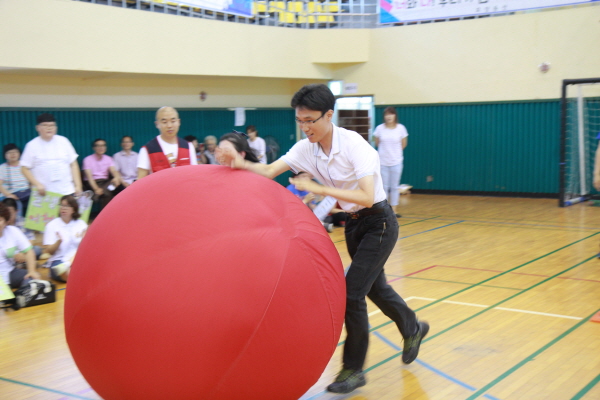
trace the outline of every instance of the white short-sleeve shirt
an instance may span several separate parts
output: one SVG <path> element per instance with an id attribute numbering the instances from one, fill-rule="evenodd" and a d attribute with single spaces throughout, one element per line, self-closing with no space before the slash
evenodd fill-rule
<path id="1" fill-rule="evenodd" d="M 58 233 L 62 239 L 60 246 L 54 254 L 50 257 L 49 262 L 56 260 L 64 260 L 74 255 L 87 229 L 88 225 L 83 221 L 79 219 L 70 221 L 69 223 L 65 223 L 60 217 L 54 219 L 47 224 L 44 231 L 43 244 L 47 246 L 55 243 L 59 238 L 57 234 Z"/>
<path id="2" fill-rule="evenodd" d="M 0 237 L 0 275 L 5 283 L 8 284 L 10 280 L 10 272 L 14 267 L 14 255 L 17 253 L 21 253 L 27 251 L 32 247 L 30 242 L 20 230 L 20 229 L 14 226 L 6 226 Z"/>
<path id="3" fill-rule="evenodd" d="M 248 140 L 249 146 L 257 157 L 258 158 L 262 156 L 259 160 L 260 163 L 265 164 L 267 163 L 266 150 L 266 144 L 265 140 L 259 137 L 256 137 L 255 141 Z"/>
<path id="4" fill-rule="evenodd" d="M 386 127 L 385 124 L 382 124 L 377 127 L 373 135 L 379 139 L 378 152 L 379 152 L 381 165 L 386 166 L 395 166 L 403 163 L 403 153 L 402 140 L 408 136 L 408 133 L 404 125 L 398 123 L 395 128 L 391 129 Z"/>
<path id="5" fill-rule="evenodd" d="M 50 141 L 45 141 L 39 136 L 27 143 L 21 157 L 20 164 L 30 169 L 34 177 L 45 187 L 46 191 L 58 193 L 62 195 L 73 194 L 75 190 L 70 164 L 79 157 L 69 140 L 65 137 L 58 135 L 54 135 Z"/>
<path id="6" fill-rule="evenodd" d="M 177 160 L 178 152 L 178 143 L 168 143 L 165 141 L 158 134 L 157 138 L 160 146 L 163 152 L 167 157 L 171 164 Z M 147 170 L 152 174 L 152 171 L 149 157 L 148 152 L 145 146 L 140 149 L 137 164 L 137 168 L 141 168 Z M 190 165 L 197 165 L 197 161 L 196 152 L 191 142 L 188 143 L 190 155 Z"/>
<path id="7" fill-rule="evenodd" d="M 374 204 L 387 199 L 383 186 L 380 173 L 380 163 L 378 153 L 361 135 L 353 131 L 338 127 L 333 124 L 332 148 L 329 156 L 325 155 L 318 143 L 311 143 L 307 138 L 296 143 L 281 159 L 296 173 L 302 171 L 310 173 L 325 186 L 348 190 L 354 190 L 359 189 L 358 180 L 371 174 L 374 178 Z M 359 205 L 339 200 L 340 207 L 347 212 L 355 212 L 365 207 Z"/>

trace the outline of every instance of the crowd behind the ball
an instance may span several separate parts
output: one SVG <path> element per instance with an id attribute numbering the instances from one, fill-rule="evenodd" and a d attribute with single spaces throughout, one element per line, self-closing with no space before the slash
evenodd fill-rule
<path id="1" fill-rule="evenodd" d="M 79 157 L 68 138 L 57 135 L 57 122 L 53 115 L 45 113 L 38 116 L 36 128 L 39 136 L 27 143 L 22 151 L 16 143 L 9 143 L 4 146 L 5 163 L 0 166 L 0 224 L 4 221 L 2 232 L 4 239 L 15 245 L 17 251 L 11 256 L 5 256 L 0 262 L 0 276 L 14 291 L 28 284 L 31 279 L 39 279 L 38 266 L 49 267 L 49 276 L 53 281 L 66 283 L 78 247 L 88 227 L 87 219 L 92 222 L 112 199 L 138 180 L 138 152 L 134 151 L 135 141 L 131 135 L 123 135 L 120 142 L 121 150 L 110 156 L 106 154 L 109 143 L 101 137 L 92 141 L 90 154 L 84 157 L 79 166 Z M 257 128 L 250 124 L 244 132 L 233 130 L 220 136 L 207 135 L 201 143 L 194 135 L 185 136 L 184 140 L 192 145 L 198 165 L 219 164 L 219 149 L 231 149 L 248 161 L 262 163 L 267 162 L 265 141 L 259 137 Z M 42 231 L 25 228 L 29 202 L 50 197 L 59 215 L 46 223 Z M 327 232 L 332 232 L 335 226 L 345 226 L 346 215 L 336 203 L 330 213 L 321 220 Z M 311 193 L 297 190 L 291 183 L 287 188 L 313 211 L 323 197 Z M 58 157 L 46 163 L 43 169 L 36 168 L 36 161 L 48 154 L 62 154 L 62 159 Z M 293 175 L 299 178 L 314 179 L 310 174 L 302 172 Z M 83 221 L 82 215 L 87 207 L 90 211 Z"/>

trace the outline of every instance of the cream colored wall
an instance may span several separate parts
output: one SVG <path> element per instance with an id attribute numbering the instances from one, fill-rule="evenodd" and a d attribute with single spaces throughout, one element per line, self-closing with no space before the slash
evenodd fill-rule
<path id="1" fill-rule="evenodd" d="M 336 71 L 335 78 L 357 83 L 361 94 L 375 94 L 376 104 L 466 102 L 559 98 L 562 79 L 600 77 L 600 6 L 574 8 L 491 18 L 397 27 L 372 30 L 371 35 L 369 62 L 363 65 L 351 66 Z M 537 67 L 543 62 L 549 62 L 552 68 L 544 75 Z"/>
<path id="2" fill-rule="evenodd" d="M 358 84 L 359 94 L 374 94 L 377 104 L 459 102 L 558 98 L 561 79 L 600 76 L 600 7 L 586 7 L 474 20 L 366 30 L 310 30 L 255 26 L 174 16 L 65 0 L 0 0 L 0 36 L 9 40 L 0 41 L 0 107 L 153 107 L 168 104 L 178 107 L 287 107 L 292 94 L 305 83 L 340 79 Z M 542 62 L 551 62 L 551 70 L 543 75 L 536 67 Z M 207 101 L 201 102 L 198 95 L 201 90 L 208 93 Z"/>

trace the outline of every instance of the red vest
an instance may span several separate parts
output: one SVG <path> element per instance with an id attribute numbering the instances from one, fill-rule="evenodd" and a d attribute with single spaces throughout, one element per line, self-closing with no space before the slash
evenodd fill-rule
<path id="1" fill-rule="evenodd" d="M 172 166 L 164 153 L 158 141 L 157 136 L 155 138 L 149 141 L 144 147 L 147 149 L 150 161 L 152 172 L 156 172 L 161 170 L 170 168 Z M 191 165 L 190 158 L 189 146 L 188 142 L 178 137 L 178 152 L 177 159 L 174 165 L 175 167 L 180 166 Z"/>

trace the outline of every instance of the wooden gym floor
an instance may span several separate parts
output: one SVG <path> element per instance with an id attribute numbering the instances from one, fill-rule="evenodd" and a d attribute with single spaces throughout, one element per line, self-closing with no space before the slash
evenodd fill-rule
<path id="1" fill-rule="evenodd" d="M 336 400 L 461 399 L 600 399 L 600 324 L 589 320 L 600 311 L 600 260 L 595 257 L 600 248 L 600 208 L 581 204 L 559 210 L 556 200 L 416 195 L 408 195 L 401 198 L 400 240 L 385 267 L 389 282 L 431 328 L 417 360 L 408 366 L 401 363 L 402 340 L 397 329 L 374 305 L 369 304 L 371 335 L 366 370 L 367 385 L 348 395 L 333 395 L 323 391 L 340 369 L 341 345 L 336 351 L 321 378 L 301 399 Z M 63 321 L 64 290 L 60 290 L 57 303 L 0 314 L 0 399 L 39 399 L 58 400 L 99 398 L 78 372 L 65 343 Z M 330 234 L 346 266 L 350 264 L 341 227 Z"/>

